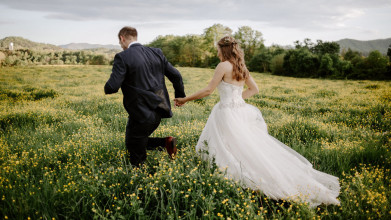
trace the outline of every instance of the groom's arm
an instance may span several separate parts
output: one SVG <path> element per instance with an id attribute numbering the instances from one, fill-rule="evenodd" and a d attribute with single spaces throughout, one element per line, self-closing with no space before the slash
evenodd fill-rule
<path id="1" fill-rule="evenodd" d="M 168 62 L 165 72 L 165 74 L 170 81 L 172 82 L 175 92 L 175 98 L 182 97 L 186 97 L 184 89 L 184 86 L 182 77 L 179 71 L 171 65 L 172 64 Z"/>
<path id="2" fill-rule="evenodd" d="M 106 83 L 104 87 L 105 94 L 110 94 L 118 92 L 118 91 L 122 84 L 125 78 L 126 70 L 125 65 L 120 55 L 118 54 L 116 54 L 114 60 L 112 71 L 112 73 L 109 79 Z"/>
<path id="3" fill-rule="evenodd" d="M 162 53 L 163 61 L 165 66 L 165 70 L 164 75 L 172 82 L 175 92 L 175 98 L 186 97 L 185 91 L 184 90 L 184 86 L 182 77 L 179 71 L 175 68 L 172 65 L 166 58 Z"/>

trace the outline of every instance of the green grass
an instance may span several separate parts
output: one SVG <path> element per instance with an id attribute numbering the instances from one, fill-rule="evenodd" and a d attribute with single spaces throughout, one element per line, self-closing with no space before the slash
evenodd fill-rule
<path id="1" fill-rule="evenodd" d="M 212 108 L 218 101 L 218 94 L 187 104 L 181 108 L 173 108 L 174 117 L 163 121 L 153 136 L 177 136 L 180 150 L 175 161 L 171 161 L 165 151 L 149 151 L 147 163 L 140 169 L 132 169 L 125 155 L 124 137 L 127 115 L 122 106 L 122 93 L 104 96 L 103 87 L 111 72 L 111 66 L 35 66 L 33 67 L 0 68 L 0 218 L 17 219 L 93 219 L 192 219 L 196 218 L 215 219 L 289 219 L 293 218 L 312 219 L 391 219 L 391 182 L 390 178 L 391 160 L 390 144 L 391 140 L 391 83 L 382 81 L 356 81 L 312 79 L 301 79 L 253 73 L 260 90 L 259 94 L 246 101 L 260 109 L 267 123 L 270 134 L 302 154 L 319 170 L 338 176 L 342 187 L 340 196 L 341 206 L 321 206 L 311 210 L 306 204 L 290 203 L 286 201 L 274 201 L 249 189 L 242 188 L 239 183 L 225 178 L 216 166 L 201 160 L 195 152 L 194 147 Z M 179 68 L 183 75 L 187 94 L 191 94 L 206 85 L 213 74 L 213 69 Z M 173 95 L 172 85 L 167 83 L 172 99 Z"/>

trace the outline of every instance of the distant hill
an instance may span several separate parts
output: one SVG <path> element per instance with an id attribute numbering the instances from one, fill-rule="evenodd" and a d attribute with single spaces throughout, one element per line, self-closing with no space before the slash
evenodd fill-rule
<path id="1" fill-rule="evenodd" d="M 117 45 L 102 45 L 98 44 L 80 43 L 72 43 L 64 45 L 60 45 L 58 46 L 65 49 L 78 50 L 90 49 L 101 48 L 109 49 L 120 50 L 121 48 L 121 47 Z"/>
<path id="2" fill-rule="evenodd" d="M 108 51 L 117 51 L 117 52 L 121 50 L 121 47 L 117 45 L 102 45 L 98 44 L 78 43 L 71 43 L 69 44 L 56 46 L 56 45 L 41 43 L 34 42 L 27 39 L 21 37 L 11 36 L 10 37 L 6 37 L 0 40 L 0 49 L 7 49 L 9 48 L 9 44 L 12 42 L 14 46 L 14 50 L 20 49 L 43 50 L 51 51 L 72 50 L 88 50 L 97 51 L 95 50 L 107 52 Z"/>
<path id="3" fill-rule="evenodd" d="M 371 51 L 377 50 L 383 54 L 386 54 L 389 46 L 391 43 L 391 38 L 386 38 L 388 39 L 380 39 L 376 40 L 362 41 L 351 39 L 343 39 L 335 42 L 340 45 L 341 50 L 350 48 L 351 50 L 358 51 L 366 55 Z"/>
<path id="4" fill-rule="evenodd" d="M 31 41 L 27 39 L 20 37 L 13 36 L 9 37 L 6 37 L 0 40 L 0 49 L 8 49 L 11 42 L 13 43 L 15 51 L 17 49 L 26 49 L 37 50 L 54 51 L 63 50 L 63 49 L 57 46 L 51 44 L 39 43 Z"/>
<path id="5" fill-rule="evenodd" d="M 79 43 L 71 43 L 69 44 L 56 46 L 51 44 L 39 43 L 31 41 L 22 37 L 10 36 L 11 37 L 6 37 L 0 40 L 0 50 L 8 49 L 10 43 L 13 42 L 14 46 L 14 49 L 24 49 L 39 50 L 50 51 L 73 50 L 87 50 L 93 52 L 98 52 L 111 55 L 121 51 L 120 46 L 116 45 L 103 45 L 99 44 Z M 386 54 L 389 46 L 391 43 L 391 37 L 386 39 L 382 39 L 366 41 L 362 41 L 351 39 L 343 39 L 335 42 L 340 45 L 341 50 L 350 48 L 352 50 L 361 52 L 364 55 L 368 55 L 370 51 L 377 50 L 381 52 L 382 54 Z"/>

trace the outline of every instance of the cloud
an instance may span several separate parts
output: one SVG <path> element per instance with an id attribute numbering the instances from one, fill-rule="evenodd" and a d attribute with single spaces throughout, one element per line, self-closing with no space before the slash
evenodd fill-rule
<path id="1" fill-rule="evenodd" d="M 8 25 L 16 23 L 11 21 L 6 21 L 0 20 L 0 25 Z"/>
<path id="2" fill-rule="evenodd" d="M 346 21 L 365 15 L 365 10 L 373 8 L 378 8 L 391 7 L 391 1 L 387 0 L 320 0 L 316 1 L 310 0 L 277 0 L 273 1 L 265 0 L 245 0 L 241 1 L 229 0 L 183 0 L 179 1 L 175 0 L 145 0 L 141 1 L 131 0 L 104 1 L 102 0 L 69 0 L 65 1 L 55 0 L 37 0 L 33 1 L 29 0 L 2 0 L 1 4 L 14 9 L 46 12 L 46 18 L 77 21 L 96 20 L 112 20 L 136 22 L 148 22 L 176 20 L 209 20 L 213 19 L 226 20 L 247 20 L 263 22 L 282 27 L 290 27 L 294 26 L 306 29 L 312 29 L 314 28 L 323 29 L 343 27 Z"/>

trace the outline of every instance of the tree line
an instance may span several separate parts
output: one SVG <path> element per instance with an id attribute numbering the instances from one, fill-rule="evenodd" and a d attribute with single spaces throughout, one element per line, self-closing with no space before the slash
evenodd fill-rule
<path id="1" fill-rule="evenodd" d="M 220 24 L 217 24 L 205 29 L 203 34 L 199 35 L 173 36 L 175 35 L 159 36 L 148 46 L 161 48 L 168 59 L 171 63 L 177 66 L 184 66 L 213 68 L 219 63 L 216 46 L 217 41 L 226 35 L 230 35 L 239 41 L 245 55 L 246 64 L 249 70 L 253 72 L 269 72 L 273 74 L 280 75 L 298 77 L 314 77 L 342 79 L 391 79 L 391 44 L 386 57 L 376 50 L 371 52 L 366 56 L 359 52 L 350 49 L 340 52 L 340 47 L 338 43 L 334 42 L 324 42 L 318 39 L 315 43 L 307 38 L 303 42 L 295 41 L 293 48 L 286 48 L 276 45 L 265 47 L 261 32 L 254 30 L 247 26 L 240 27 L 234 34 L 230 28 Z"/>
<path id="2" fill-rule="evenodd" d="M 220 24 L 217 24 L 205 29 L 203 34 L 199 35 L 195 35 L 175 36 L 173 35 L 159 36 L 147 46 L 161 48 L 167 58 L 173 65 L 180 66 L 200 67 L 213 68 L 220 62 L 217 56 L 217 41 L 223 37 L 229 35 L 234 37 L 238 41 L 239 41 L 245 55 L 245 60 L 250 60 L 256 54 L 258 50 L 265 47 L 263 43 L 262 33 L 247 26 L 240 27 L 237 32 L 233 33 L 232 29 L 229 28 Z"/>
<path id="3" fill-rule="evenodd" d="M 104 54 L 97 53 L 90 51 L 50 51 L 52 52 L 35 50 L 23 49 L 19 49 L 17 50 L 0 50 L 0 58 L 1 66 L 15 66 L 38 65 L 72 65 L 76 64 L 91 65 L 107 65 L 111 63 L 112 58 Z"/>
<path id="4" fill-rule="evenodd" d="M 177 36 L 171 35 L 159 36 L 146 46 L 161 48 L 169 61 L 176 66 L 214 68 L 219 62 L 216 45 L 218 40 L 227 35 L 233 36 L 240 44 L 244 52 L 247 68 L 253 72 L 268 72 L 279 75 L 298 77 L 315 77 L 345 79 L 391 79 L 391 44 L 386 57 L 378 51 L 373 51 L 367 56 L 351 49 L 340 51 L 340 46 L 335 42 L 324 42 L 320 40 L 313 42 L 309 39 L 294 42 L 294 47 L 290 48 L 273 45 L 266 48 L 262 33 L 247 26 L 241 26 L 235 33 L 230 28 L 220 24 L 216 24 L 205 29 L 201 35 L 194 35 Z M 0 58 L 1 66 L 14 66 L 36 64 L 47 65 L 80 64 L 89 65 L 111 65 L 116 51 L 104 54 L 97 51 L 41 51 L 25 49 L 11 51 L 7 50 L 0 51 Z"/>
<path id="5" fill-rule="evenodd" d="M 340 48 L 338 44 L 334 42 L 324 42 L 318 39 L 316 44 L 309 39 L 305 39 L 303 42 L 295 41 L 295 49 L 284 51 L 281 54 L 264 59 L 261 61 L 269 65 L 269 71 L 275 74 L 280 75 L 300 77 L 316 77 L 342 79 L 377 79 L 384 80 L 391 79 L 391 44 L 388 50 L 387 56 L 382 55 L 378 50 L 371 51 L 367 57 L 356 51 L 350 49 L 344 50 L 340 53 Z M 263 53 L 269 54 L 265 50 L 256 56 L 264 56 Z"/>

